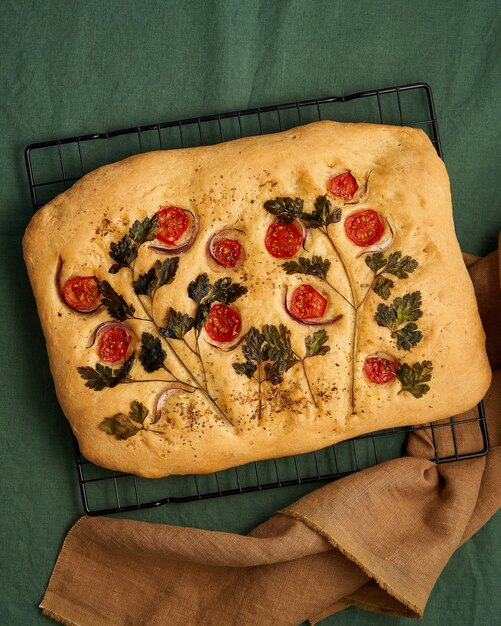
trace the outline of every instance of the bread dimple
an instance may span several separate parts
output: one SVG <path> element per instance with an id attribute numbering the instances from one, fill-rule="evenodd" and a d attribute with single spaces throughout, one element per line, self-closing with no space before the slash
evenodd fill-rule
<path id="1" fill-rule="evenodd" d="M 46 341 L 58 398 L 84 453 L 91 460 L 103 466 L 151 477 L 180 473 L 205 473 L 255 460 L 310 451 L 374 429 L 427 422 L 470 408 L 482 397 L 490 382 L 484 337 L 472 289 L 454 233 L 448 176 L 427 135 L 416 129 L 363 124 L 319 122 L 280 133 L 204 147 L 143 154 L 97 169 L 36 213 L 27 229 L 22 245 Z M 170 204 L 188 209 L 198 216 L 200 230 L 192 247 L 182 255 L 174 284 L 161 288 L 155 300 L 155 316 L 162 322 L 169 307 L 194 315 L 195 303 L 186 295 L 189 282 L 205 271 L 212 281 L 227 275 L 248 287 L 248 293 L 237 301 L 244 331 L 267 324 L 284 324 L 292 331 L 292 349 L 303 356 L 306 337 L 316 330 L 292 321 L 283 307 L 283 291 L 307 283 L 322 289 L 319 278 L 285 273 L 281 261 L 270 256 L 262 243 L 273 217 L 262 207 L 265 201 L 284 196 L 302 198 L 308 211 L 318 196 L 326 194 L 328 179 L 349 169 L 358 181 L 369 180 L 368 192 L 358 205 L 344 204 L 331 197 L 334 206 L 342 207 L 342 222 L 329 226 L 329 233 L 352 277 L 356 301 L 361 301 L 373 276 L 357 248 L 345 237 L 344 218 L 363 207 L 374 210 L 391 225 L 395 239 L 386 254 L 397 250 L 416 259 L 419 265 L 407 280 L 396 280 L 390 299 L 420 290 L 423 314 L 418 323 L 424 338 L 407 353 L 398 350 L 388 330 L 377 325 L 374 314 L 382 300 L 372 293 L 358 315 L 358 349 L 355 358 L 355 412 L 351 404 L 351 347 L 354 312 L 341 297 L 329 290 L 330 307 L 343 318 L 326 327 L 330 352 L 305 363 L 318 406 L 312 403 L 301 366 L 291 367 L 280 385 L 263 384 L 262 420 L 257 419 L 257 384 L 234 371 L 233 364 L 244 361 L 241 347 L 227 353 L 200 341 L 210 390 L 236 423 L 233 430 L 217 418 L 201 394 L 172 394 L 158 423 L 126 440 L 119 440 L 99 429 L 103 419 L 128 410 L 132 401 L 139 400 L 151 411 L 163 383 L 127 384 L 96 392 L 86 387 L 76 367 L 96 365 L 96 347 L 87 347 L 98 324 L 110 318 L 104 308 L 85 316 L 64 305 L 54 281 L 59 258 L 63 258 L 60 281 L 81 273 L 105 279 L 138 309 L 127 269 L 110 275 L 109 245 L 121 239 L 135 219 L 141 220 Z M 429 393 L 418 399 L 399 390 L 398 382 L 375 386 L 362 372 L 366 357 L 381 351 L 409 363 L 431 360 L 434 368 Z M 207 265 L 207 240 L 224 227 L 245 230 L 246 261 L 235 272 L 217 272 Z M 329 282 L 346 295 L 350 286 L 339 259 L 320 230 L 311 229 L 303 256 L 319 255 L 330 260 Z M 143 245 L 136 263 L 136 273 L 145 272 L 159 256 Z M 131 319 L 128 323 L 139 338 L 144 331 L 155 332 L 151 324 Z M 180 344 L 179 351 L 192 371 L 199 367 L 196 357 Z M 176 376 L 186 375 L 167 350 L 169 364 Z M 132 377 L 148 378 L 137 361 L 132 369 Z"/>

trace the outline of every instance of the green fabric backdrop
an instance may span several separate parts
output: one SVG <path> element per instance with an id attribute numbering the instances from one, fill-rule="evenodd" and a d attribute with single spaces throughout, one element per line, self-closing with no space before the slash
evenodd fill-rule
<path id="1" fill-rule="evenodd" d="M 495 1 L 318 1 L 96 2 L 4 0 L 0 6 L 3 35 L 0 42 L 0 244 L 2 249 L 0 304 L 2 398 L 1 402 L 0 623 L 10 626 L 50 623 L 37 608 L 65 533 L 82 512 L 73 463 L 70 432 L 55 398 L 42 335 L 21 254 L 20 239 L 31 214 L 22 150 L 30 142 L 195 115 L 427 80 L 433 87 L 446 161 L 451 179 L 459 243 L 468 251 L 482 255 L 494 249 L 501 224 L 501 178 L 498 173 L 500 160 L 501 42 L 499 2 Z M 496 515 L 448 564 L 431 598 L 423 625 L 498 624 L 500 611 L 501 514 Z M 282 506 L 306 493 L 306 486 L 182 505 L 171 505 L 129 516 L 136 519 L 245 533 Z M 350 609 L 324 624 L 397 624 L 405 621 Z"/>

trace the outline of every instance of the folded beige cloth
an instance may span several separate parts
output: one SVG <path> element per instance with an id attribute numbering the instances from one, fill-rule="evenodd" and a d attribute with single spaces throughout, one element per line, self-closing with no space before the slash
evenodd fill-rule
<path id="1" fill-rule="evenodd" d="M 81 518 L 72 528 L 64 543 L 41 605 L 45 614 L 64 624 L 83 626 L 153 625 L 224 626 L 296 625 L 307 619 L 313 623 L 350 605 L 381 612 L 411 617 L 421 617 L 433 586 L 453 552 L 474 533 L 501 507 L 501 334 L 501 300 L 498 252 L 480 260 L 465 254 L 465 259 L 474 283 L 488 341 L 488 351 L 495 374 L 485 401 L 492 450 L 484 457 L 437 465 L 432 462 L 433 450 L 428 431 L 418 431 L 409 437 L 408 455 L 338 480 L 307 495 L 252 531 L 248 536 L 109 518 Z M 482 449 L 478 424 L 473 423 L 456 428 L 460 451 Z M 441 456 L 454 448 L 450 428 L 434 429 Z"/>

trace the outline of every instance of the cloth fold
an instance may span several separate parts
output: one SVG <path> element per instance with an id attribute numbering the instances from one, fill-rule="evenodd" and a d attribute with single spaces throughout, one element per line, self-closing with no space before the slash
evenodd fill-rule
<path id="1" fill-rule="evenodd" d="M 72 528 L 63 545 L 40 607 L 46 615 L 64 624 L 83 626 L 155 625 L 212 626 L 296 625 L 308 619 L 312 624 L 352 604 L 366 610 L 410 617 L 421 617 L 432 588 L 451 555 L 501 507 L 501 334 L 501 303 L 499 251 L 481 259 L 464 255 L 473 281 L 486 334 L 489 358 L 495 373 L 485 401 L 491 445 L 488 456 L 435 465 L 430 430 L 417 430 L 409 436 L 407 455 L 344 478 L 322 487 L 282 510 L 246 536 L 109 518 L 81 518 Z M 478 450 L 483 439 L 477 422 L 454 427 L 460 450 Z M 449 420 L 445 428 L 436 423 L 433 436 L 442 455 L 453 454 L 454 446 Z M 476 414 L 473 410 L 461 416 L 461 420 Z"/>

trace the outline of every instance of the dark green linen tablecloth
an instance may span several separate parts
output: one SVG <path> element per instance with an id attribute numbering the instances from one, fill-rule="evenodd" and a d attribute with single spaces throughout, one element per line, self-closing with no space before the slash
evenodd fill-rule
<path id="1" fill-rule="evenodd" d="M 0 623 L 10 626 L 50 623 L 37 609 L 65 533 L 82 512 L 74 465 L 70 431 L 55 397 L 42 335 L 21 254 L 21 236 L 30 216 L 30 201 L 22 151 L 31 142 L 196 115 L 422 81 L 432 84 L 445 156 L 451 180 L 456 228 L 462 249 L 481 255 L 494 249 L 501 222 L 500 132 L 501 128 L 501 44 L 499 2 L 346 2 L 295 1 L 145 2 L 2 1 L 0 8 L 3 35 L 0 41 L 0 243 L 2 251 L 0 301 L 1 442 Z M 499 512 L 481 531 L 452 557 L 433 593 L 423 623 L 447 625 L 465 624 L 486 625 L 498 623 L 500 611 L 501 518 Z M 302 486 L 131 513 L 129 518 L 244 533 L 313 487 Z M 404 623 L 396 619 L 349 609 L 323 623 L 349 625 Z"/>

